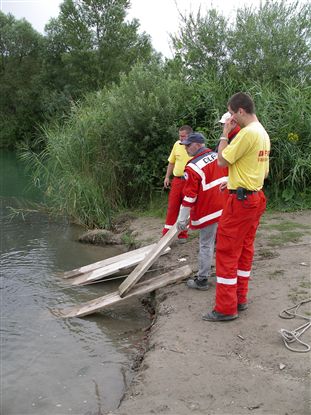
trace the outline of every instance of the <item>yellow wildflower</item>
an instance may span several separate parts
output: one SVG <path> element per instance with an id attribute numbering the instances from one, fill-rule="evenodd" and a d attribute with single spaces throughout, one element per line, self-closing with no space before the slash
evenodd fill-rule
<path id="1" fill-rule="evenodd" d="M 295 133 L 289 133 L 288 136 L 288 140 L 294 142 L 300 141 L 299 140 L 299 135 Z"/>

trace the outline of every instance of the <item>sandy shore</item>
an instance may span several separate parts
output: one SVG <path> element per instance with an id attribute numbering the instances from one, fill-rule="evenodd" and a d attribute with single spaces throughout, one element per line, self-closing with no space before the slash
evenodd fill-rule
<path id="1" fill-rule="evenodd" d="M 289 320 L 279 318 L 280 311 L 311 297 L 310 256 L 311 211 L 294 213 L 269 213 L 264 216 L 256 241 L 256 250 L 249 296 L 249 309 L 240 313 L 239 318 L 231 322 L 215 323 L 203 321 L 200 316 L 213 308 L 215 293 L 215 277 L 211 278 L 211 289 L 203 292 L 188 289 L 184 283 L 164 288 L 156 292 L 156 318 L 150 332 L 147 351 L 130 387 L 114 415 L 161 414 L 182 415 L 191 414 L 296 414 L 310 414 L 310 363 L 311 353 L 295 353 L 286 348 L 279 332 L 281 328 L 292 330 L 307 322 L 299 317 Z M 170 254 L 160 258 L 154 266 L 173 269 L 188 264 L 192 266 L 194 273 L 197 269 L 198 238 L 193 236 L 185 245 L 174 243 Z M 144 218 L 135 220 L 132 224 L 133 234 L 145 244 L 156 241 L 159 237 L 160 220 Z M 303 315 L 311 316 L 311 301 L 300 308 Z M 300 339 L 311 345 L 311 328 Z"/>

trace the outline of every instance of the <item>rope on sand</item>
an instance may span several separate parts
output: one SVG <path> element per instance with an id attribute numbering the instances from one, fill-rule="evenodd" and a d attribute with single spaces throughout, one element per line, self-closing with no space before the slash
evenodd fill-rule
<path id="1" fill-rule="evenodd" d="M 307 316 L 302 314 L 298 314 L 298 310 L 302 305 L 307 303 L 311 301 L 311 298 L 300 301 L 301 302 L 293 306 L 283 310 L 279 315 L 282 319 L 292 319 L 296 317 L 302 318 L 308 322 L 291 331 L 284 329 L 280 329 L 279 333 L 280 333 L 283 339 L 285 346 L 290 350 L 296 352 L 302 353 L 309 352 L 311 349 L 310 345 L 306 343 L 299 339 L 302 334 L 306 332 L 307 329 L 311 327 L 311 318 Z M 294 342 L 298 342 L 300 344 L 299 348 L 292 348 L 289 344 Z"/>

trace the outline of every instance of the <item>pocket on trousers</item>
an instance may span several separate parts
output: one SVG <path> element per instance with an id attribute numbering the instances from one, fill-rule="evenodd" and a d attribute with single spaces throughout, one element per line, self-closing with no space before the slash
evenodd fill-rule
<path id="1" fill-rule="evenodd" d="M 258 208 L 260 204 L 260 200 L 258 195 L 255 196 L 257 197 L 251 196 L 253 197 L 248 197 L 247 199 L 240 202 L 242 206 L 242 208 L 247 209 L 256 209 Z"/>

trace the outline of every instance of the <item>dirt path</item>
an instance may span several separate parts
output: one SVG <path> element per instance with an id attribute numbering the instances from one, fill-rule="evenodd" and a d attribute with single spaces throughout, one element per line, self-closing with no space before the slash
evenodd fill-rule
<path id="1" fill-rule="evenodd" d="M 118 410 L 112 413 L 122 415 L 159 414 L 184 415 L 188 414 L 296 414 L 310 414 L 310 365 L 311 353 L 294 353 L 285 348 L 279 332 L 281 328 L 292 330 L 305 323 L 303 319 L 284 320 L 279 317 L 280 311 L 310 297 L 310 254 L 311 211 L 286 214 L 267 213 L 264 217 L 256 240 L 256 252 L 249 296 L 249 309 L 241 313 L 237 320 L 224 323 L 212 323 L 201 320 L 201 315 L 214 307 L 215 278 L 211 278 L 212 286 L 209 291 L 199 292 L 188 289 L 184 283 L 164 288 L 156 293 L 157 317 L 151 330 L 148 350 L 133 382 Z M 197 271 L 198 238 L 193 237 L 186 245 L 173 244 L 171 254 L 160 258 L 156 264 L 157 268 L 176 268 L 188 263 Z M 144 218 L 132 222 L 133 230 L 144 244 L 155 241 L 159 238 L 160 220 Z M 311 345 L 311 328 L 301 338 Z M 311 302 L 300 310 L 311 317 Z"/>

